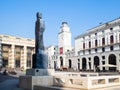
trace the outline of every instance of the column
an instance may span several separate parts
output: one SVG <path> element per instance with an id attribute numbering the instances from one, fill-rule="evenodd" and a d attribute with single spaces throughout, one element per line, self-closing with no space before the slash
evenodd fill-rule
<path id="1" fill-rule="evenodd" d="M 105 57 L 106 59 L 105 60 L 105 64 L 109 64 L 109 55 L 108 53 Z M 107 67 L 105 67 L 105 70 L 109 70 L 109 68 Z"/>
<path id="2" fill-rule="evenodd" d="M 120 41 L 120 33 L 118 31 L 117 33 L 117 43 L 119 43 Z"/>
<path id="3" fill-rule="evenodd" d="M 57 68 L 60 68 L 60 56 L 58 56 L 57 64 Z"/>
<path id="4" fill-rule="evenodd" d="M 89 66 L 89 59 L 87 57 L 86 60 L 87 69 L 88 71 L 90 67 Z"/>
<path id="5" fill-rule="evenodd" d="M 8 59 L 9 61 L 8 60 L 9 67 L 14 68 L 15 68 L 15 45 L 13 44 L 12 44 L 10 49 L 9 47 L 9 55 Z"/>
<path id="6" fill-rule="evenodd" d="M 31 54 L 31 67 L 32 69 L 33 61 L 33 57 L 32 59 L 34 52 L 35 54 L 34 49 L 33 47 Z"/>
<path id="7" fill-rule="evenodd" d="M 99 65 L 104 65 L 101 63 L 105 60 L 103 60 L 101 54 L 100 56 L 100 60 Z M 99 67 L 100 70 L 103 70 L 103 67 Z"/>
<path id="8" fill-rule="evenodd" d="M 108 39 L 109 35 L 110 34 L 106 34 L 105 37 L 105 45 L 108 45 L 109 43 L 109 37 Z"/>
<path id="9" fill-rule="evenodd" d="M 80 70 L 82 70 L 82 58 L 80 58 Z"/>
<path id="10" fill-rule="evenodd" d="M 23 49 L 21 51 L 21 68 L 24 70 L 26 70 L 27 58 L 27 46 L 23 46 Z"/>
<path id="11" fill-rule="evenodd" d="M 91 56 L 91 70 L 94 70 L 94 63 L 93 56 Z"/>

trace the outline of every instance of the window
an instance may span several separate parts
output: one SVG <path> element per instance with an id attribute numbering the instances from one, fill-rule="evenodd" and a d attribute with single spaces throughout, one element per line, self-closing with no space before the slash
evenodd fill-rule
<path id="1" fill-rule="evenodd" d="M 95 40 L 95 47 L 97 47 L 97 40 Z"/>
<path id="2" fill-rule="evenodd" d="M 63 47 L 60 47 L 59 50 L 60 54 L 63 54 Z"/>
<path id="3" fill-rule="evenodd" d="M 97 49 L 95 49 L 95 52 L 97 52 Z"/>
<path id="4" fill-rule="evenodd" d="M 31 67 L 31 60 L 27 60 L 27 67 Z"/>
<path id="5" fill-rule="evenodd" d="M 102 61 L 103 66 L 105 63 L 105 61 Z"/>
<path id="6" fill-rule="evenodd" d="M 85 43 L 83 43 L 83 49 L 85 49 Z"/>
<path id="7" fill-rule="evenodd" d="M 110 31 L 114 30 L 112 29 L 114 28 L 110 28 Z"/>
<path id="8" fill-rule="evenodd" d="M 20 68 L 20 60 L 15 60 L 15 64 L 16 68 Z"/>
<path id="9" fill-rule="evenodd" d="M 88 57 L 89 61 L 91 60 L 90 56 L 89 59 Z"/>
<path id="10" fill-rule="evenodd" d="M 105 38 L 102 38 L 102 45 L 105 45 Z"/>
<path id="11" fill-rule="evenodd" d="M 114 41 L 113 35 L 111 35 L 110 38 L 110 43 L 111 45 Z"/>
<path id="12" fill-rule="evenodd" d="M 97 34 L 98 33 L 95 33 L 95 37 Z"/>
<path id="13" fill-rule="evenodd" d="M 105 50 L 104 46 L 102 49 L 102 52 L 106 51 Z"/>
<path id="14" fill-rule="evenodd" d="M 89 48 L 91 48 L 91 42 L 89 40 Z"/>
<path id="15" fill-rule="evenodd" d="M 110 50 L 113 51 L 113 46 L 110 46 Z"/>
<path id="16" fill-rule="evenodd" d="M 105 59 L 105 56 L 102 56 L 102 59 Z"/>
<path id="17" fill-rule="evenodd" d="M 69 52 L 69 50 L 66 51 Z"/>

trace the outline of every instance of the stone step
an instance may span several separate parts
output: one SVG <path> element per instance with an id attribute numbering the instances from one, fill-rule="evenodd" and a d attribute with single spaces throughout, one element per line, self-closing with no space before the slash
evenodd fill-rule
<path id="1" fill-rule="evenodd" d="M 84 89 L 80 89 L 70 88 L 61 87 L 53 86 L 49 87 L 45 86 L 47 87 L 40 86 L 36 85 L 38 86 L 34 86 L 34 90 L 82 90 Z"/>

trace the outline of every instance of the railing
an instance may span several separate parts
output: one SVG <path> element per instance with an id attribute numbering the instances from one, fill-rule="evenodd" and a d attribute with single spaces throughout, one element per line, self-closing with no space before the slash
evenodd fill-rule
<path id="1" fill-rule="evenodd" d="M 88 48 L 90 47 L 86 48 L 79 49 L 83 51 L 86 50 L 98 48 L 108 46 L 119 44 L 120 44 L 120 41 L 114 43 L 112 43 L 101 45 L 96 46 L 92 47 Z"/>
<path id="2" fill-rule="evenodd" d="M 58 76 L 59 75 L 54 76 L 54 81 L 53 85 L 61 86 L 73 88 L 89 89 L 101 88 L 106 87 L 110 87 L 118 85 L 120 85 L 120 75 L 108 76 L 94 76 L 96 77 L 92 76 L 94 77 L 88 77 L 90 76 L 85 77 L 79 76 L 82 74 L 73 74 L 69 75 L 70 74 L 66 75 L 62 75 Z M 86 75 L 85 73 L 84 75 Z"/>

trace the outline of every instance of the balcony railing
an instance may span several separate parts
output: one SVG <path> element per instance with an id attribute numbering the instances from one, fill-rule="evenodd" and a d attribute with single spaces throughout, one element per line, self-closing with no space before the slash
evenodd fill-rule
<path id="1" fill-rule="evenodd" d="M 79 50 L 83 50 L 81 51 L 86 50 L 93 49 L 100 48 L 108 46 L 112 46 L 118 44 L 120 44 L 120 41 L 114 43 L 112 43 L 101 45 L 96 46 L 92 47 L 84 48 Z"/>

